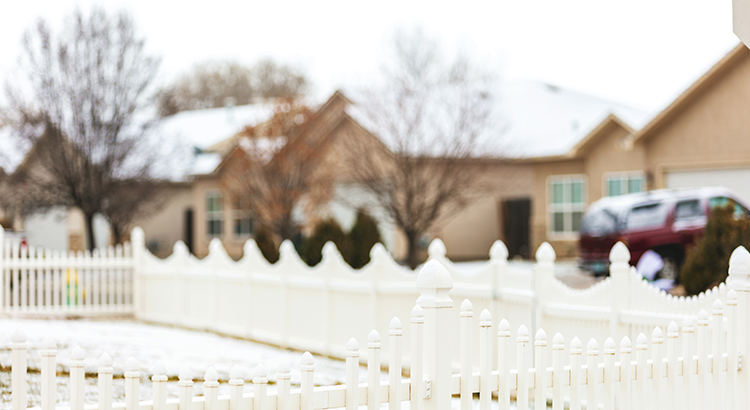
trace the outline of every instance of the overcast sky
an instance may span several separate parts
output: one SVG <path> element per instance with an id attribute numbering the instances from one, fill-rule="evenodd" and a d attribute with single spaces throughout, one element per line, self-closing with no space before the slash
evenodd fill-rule
<path id="1" fill-rule="evenodd" d="M 396 28 L 422 26 L 429 33 L 439 37 L 448 49 L 463 47 L 476 59 L 496 69 L 507 79 L 526 78 L 539 80 L 648 109 L 660 109 L 738 43 L 731 26 L 731 0 L 608 0 L 390 1 L 364 2 L 355 0 L 251 1 L 207 0 L 195 1 L 137 0 L 126 1 L 26 0 L 0 0 L 0 81 L 4 82 L 6 70 L 12 69 L 19 54 L 21 34 L 40 16 L 57 26 L 78 5 L 86 10 L 93 2 L 111 10 L 127 9 L 133 14 L 150 50 L 163 56 L 161 81 L 167 81 L 196 62 L 216 58 L 232 58 L 249 63 L 268 56 L 304 69 L 315 85 L 314 94 L 322 99 L 338 86 L 357 84 L 377 73 L 388 40 Z"/>

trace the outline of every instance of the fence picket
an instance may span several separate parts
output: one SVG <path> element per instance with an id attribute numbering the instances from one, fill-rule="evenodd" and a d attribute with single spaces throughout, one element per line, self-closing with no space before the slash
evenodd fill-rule
<path id="1" fill-rule="evenodd" d="M 368 353 L 367 367 L 368 375 L 368 389 L 367 400 L 368 410 L 377 410 L 380 405 L 380 355 L 381 341 L 379 333 L 375 330 L 372 330 L 368 336 L 368 341 L 367 345 Z"/>
<path id="2" fill-rule="evenodd" d="M 357 410 L 359 405 L 358 396 L 358 392 L 359 376 L 358 372 L 359 360 L 359 346 L 357 342 L 354 338 L 351 338 L 347 344 L 346 349 L 346 410 Z"/>
<path id="3" fill-rule="evenodd" d="M 697 360 L 696 364 L 697 382 L 697 405 L 704 409 L 711 408 L 710 397 L 709 398 L 711 380 L 708 374 L 708 369 L 710 365 L 708 358 L 708 331 L 709 317 L 706 310 L 701 310 L 698 316 L 696 337 L 697 335 Z"/>
<path id="4" fill-rule="evenodd" d="M 535 408 L 546 407 L 546 402 L 547 396 L 546 392 L 547 370 L 546 366 L 547 344 L 547 336 L 543 329 L 540 328 L 536 333 L 534 346 L 535 350 L 535 366 L 534 385 L 535 397 L 534 404 Z"/>
<path id="5" fill-rule="evenodd" d="M 490 381 L 492 365 L 491 357 L 492 337 L 492 316 L 488 309 L 484 309 L 480 315 L 480 325 L 479 336 L 480 342 L 479 346 L 480 356 L 480 410 L 491 410 L 492 387 Z"/>
<path id="6" fill-rule="evenodd" d="M 126 361 L 124 374 L 125 380 L 125 406 L 126 410 L 138 410 L 139 406 L 140 375 L 139 365 L 135 358 L 131 357 Z"/>
<path id="7" fill-rule="evenodd" d="M 253 410 L 263 410 L 266 402 L 267 388 L 268 381 L 267 372 L 262 363 L 257 365 L 254 371 L 253 384 L 254 393 L 253 398 Z M 214 409 L 205 409 L 208 410 L 216 410 Z"/>
<path id="8" fill-rule="evenodd" d="M 28 246 L 21 246 L 20 251 L 19 271 L 20 277 L 20 300 L 19 311 L 28 311 L 28 283 L 29 279 L 28 264 Z"/>
<path id="9" fill-rule="evenodd" d="M 692 346 L 692 341 L 694 332 L 692 319 L 686 318 L 683 322 L 682 326 L 683 338 L 682 384 L 684 393 L 682 408 L 685 409 L 696 410 L 697 378 L 693 369 L 694 364 Z"/>
<path id="10" fill-rule="evenodd" d="M 467 298 L 461 303 L 460 310 L 460 367 L 461 377 L 460 392 L 461 410 L 472 410 L 472 405 L 473 393 L 470 385 L 472 377 L 472 366 L 471 362 L 472 343 L 471 338 L 473 323 L 473 314 L 471 302 Z M 480 355 L 480 367 L 484 358 Z"/>
<path id="11" fill-rule="evenodd" d="M 302 357 L 300 368 L 301 374 L 300 410 L 313 410 L 314 365 L 314 361 L 313 357 L 309 352 L 305 352 Z M 356 376 L 355 378 L 354 391 L 358 390 L 358 373 L 355 372 Z M 357 345 L 357 362 L 358 364 L 359 350 Z M 350 364 L 347 359 L 347 365 Z M 347 382 L 347 387 L 350 385 Z M 347 366 L 347 371 L 349 370 Z"/>
<path id="12" fill-rule="evenodd" d="M 725 394 L 727 381 L 722 368 L 722 359 L 723 353 L 726 348 L 723 338 L 724 329 L 723 310 L 723 305 L 720 299 L 715 299 L 712 311 L 713 315 L 712 338 L 712 357 L 711 364 L 712 384 L 713 388 L 708 398 L 713 405 L 718 405 L 718 408 L 725 409 Z"/>
<path id="13" fill-rule="evenodd" d="M 12 382 L 11 386 L 12 390 L 11 394 L 12 410 L 21 410 L 27 408 L 27 393 L 28 389 L 27 380 L 27 350 L 26 337 L 23 331 L 17 329 L 11 336 L 12 363 L 11 378 Z"/>
<path id="14" fill-rule="evenodd" d="M 423 365 L 422 345 L 424 336 L 424 315 L 421 306 L 415 305 L 411 312 L 411 347 L 410 396 L 410 408 L 414 410 L 422 410 L 422 406 L 421 402 L 423 393 L 422 383 Z M 347 388 L 347 398 L 349 391 Z M 349 408 L 346 410 L 353 410 Z"/>
<path id="15" fill-rule="evenodd" d="M 179 410 L 192 410 L 193 400 L 193 389 L 194 383 L 192 379 L 192 370 L 185 365 L 181 370 L 178 377 L 178 396 Z"/>
<path id="16" fill-rule="evenodd" d="M 47 338 L 42 342 L 41 359 L 41 410 L 54 410 L 56 399 L 56 384 L 55 380 L 56 372 L 56 354 L 57 356 L 56 344 L 52 338 Z M 100 410 L 105 408 L 100 405 Z"/>
<path id="17" fill-rule="evenodd" d="M 498 326 L 498 355 L 497 353 L 499 381 L 498 390 L 498 410 L 508 410 L 510 407 L 510 379 L 508 361 L 508 352 L 510 348 L 510 337 L 511 335 L 509 322 L 505 319 L 502 319 Z"/>
<path id="18" fill-rule="evenodd" d="M 598 408 L 597 386 L 599 377 L 598 357 L 599 351 L 598 353 L 599 346 L 595 339 L 591 338 L 587 346 L 587 371 L 586 375 L 587 395 L 587 409 L 592 408 Z"/>
<path id="19" fill-rule="evenodd" d="M 229 410 L 242 410 L 242 405 L 243 391 L 244 385 L 243 372 L 239 365 L 235 365 L 230 372 L 229 387 Z M 279 406 L 278 410 L 287 410 L 289 385 L 289 372 L 281 368 L 277 377 L 279 384 Z"/>
<path id="20" fill-rule="evenodd" d="M 728 410 L 738 409 L 742 406 L 742 402 L 738 402 L 740 389 L 739 382 L 739 377 L 737 369 L 738 356 L 737 349 L 737 310 L 738 300 L 737 295 L 734 289 L 730 289 L 727 294 L 727 307 L 726 311 L 727 321 L 727 371 L 729 374 L 729 381 L 727 384 L 727 400 L 726 404 Z"/>
<path id="21" fill-rule="evenodd" d="M 78 346 L 73 349 L 70 359 L 70 410 L 84 410 L 84 390 L 85 382 L 84 378 L 85 374 L 84 366 L 85 352 Z M 134 408 L 129 406 L 128 410 L 132 410 Z"/>
<path id="22" fill-rule="evenodd" d="M 570 410 L 581 410 L 580 387 L 581 383 L 580 378 L 581 363 L 580 358 L 582 352 L 580 339 L 575 336 L 570 345 Z"/>
<path id="23" fill-rule="evenodd" d="M 668 396 L 664 388 L 666 386 L 662 371 L 663 362 L 662 357 L 663 337 L 663 333 L 659 327 L 655 327 L 652 333 L 651 345 L 652 353 L 651 379 L 650 390 L 650 396 L 652 399 L 651 408 L 662 409 L 668 408 L 666 400 Z"/>
<path id="24" fill-rule="evenodd" d="M 604 358 L 603 392 L 604 404 L 604 410 L 615 410 L 615 405 L 614 376 L 615 370 L 615 356 L 616 348 L 614 340 L 611 337 L 606 339 L 603 350 Z"/>
<path id="25" fill-rule="evenodd" d="M 389 400 L 389 408 L 396 409 L 400 408 L 401 404 L 401 388 L 402 366 L 402 325 L 400 320 L 394 316 L 389 325 L 389 392 L 388 396 Z"/>
<path id="26" fill-rule="evenodd" d="M 529 400 L 529 392 L 528 373 L 529 368 L 527 358 L 527 347 L 530 341 L 529 336 L 529 332 L 525 325 L 521 325 L 518 329 L 517 334 L 517 394 L 517 410 L 528 410 Z"/>
<path id="27" fill-rule="evenodd" d="M 553 367 L 552 380 L 552 410 L 562 410 L 564 405 L 563 395 L 563 373 L 564 369 L 563 358 L 564 348 L 565 350 L 564 338 L 561 333 L 556 333 L 553 338 L 552 353 L 552 363 Z"/>
<path id="28" fill-rule="evenodd" d="M 168 379 L 166 373 L 166 366 L 161 361 L 153 368 L 152 385 L 152 394 L 153 410 L 166 410 L 167 402 L 167 383 Z"/>
<path id="29" fill-rule="evenodd" d="M 647 377 L 647 353 L 648 345 L 646 334 L 640 333 L 636 341 L 636 360 L 635 389 L 633 392 L 633 399 L 634 397 L 633 407 L 637 409 L 645 409 L 650 408 L 650 404 L 647 398 L 647 385 L 646 381 Z"/>
<path id="30" fill-rule="evenodd" d="M 291 410 L 290 401 L 290 388 L 291 370 L 289 365 L 286 361 L 281 363 L 277 376 L 278 384 L 279 384 L 278 391 L 277 410 Z M 243 410 L 237 407 L 233 407 L 229 410 Z M 238 398 L 241 398 L 241 390 L 240 388 Z"/>
<path id="31" fill-rule="evenodd" d="M 98 387 L 98 410 L 112 410 L 113 404 L 113 362 L 109 354 L 105 352 L 100 356 L 98 366 L 98 375 L 97 379 Z M 154 398 L 154 410 L 159 410 L 157 395 Z M 154 391 L 156 394 L 156 387 Z M 161 410 L 165 410 L 162 407 Z"/>
<path id="32" fill-rule="evenodd" d="M 621 408 L 624 410 L 632 410 L 632 394 L 631 396 L 632 386 L 631 382 L 632 378 L 631 373 L 632 369 L 631 358 L 631 352 L 632 352 L 630 339 L 626 336 L 621 340 L 620 345 L 620 398 Z"/>
<path id="33" fill-rule="evenodd" d="M 12 288 L 12 304 L 11 306 L 13 311 L 18 311 L 20 307 L 20 288 L 21 276 L 19 266 L 19 258 L 20 250 L 18 241 L 13 241 L 11 248 L 11 282 L 8 282 Z"/>

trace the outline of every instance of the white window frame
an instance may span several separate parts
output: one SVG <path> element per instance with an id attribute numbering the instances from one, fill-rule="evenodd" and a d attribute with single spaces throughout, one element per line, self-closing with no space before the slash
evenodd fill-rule
<path id="1" fill-rule="evenodd" d="M 547 237 L 554 240 L 577 240 L 580 232 L 572 231 L 572 216 L 573 212 L 584 212 L 588 202 L 588 177 L 584 174 L 571 174 L 567 175 L 556 175 L 547 177 L 545 186 L 547 215 Z M 582 182 L 582 203 L 578 204 L 574 204 L 570 202 L 570 198 L 565 198 L 570 194 L 563 191 L 563 204 L 552 204 L 552 184 L 558 182 L 565 183 Z M 554 214 L 562 211 L 564 220 L 563 221 L 564 231 L 558 232 L 554 230 Z"/>
<path id="2" fill-rule="evenodd" d="M 234 238 L 239 239 L 245 239 L 249 238 L 254 235 L 254 222 L 251 211 L 248 209 L 240 209 L 239 203 L 235 203 L 232 212 L 232 234 Z M 238 234 L 236 228 L 237 222 L 241 219 L 247 219 L 250 223 L 250 232 L 246 233 Z"/>
<path id="3" fill-rule="evenodd" d="M 638 177 L 641 178 L 643 190 L 639 192 L 644 192 L 647 190 L 646 183 L 645 172 L 639 170 L 637 171 L 611 172 L 605 172 L 602 177 L 603 190 L 601 191 L 604 193 L 603 197 L 607 197 L 611 196 L 609 190 L 609 181 L 612 179 L 620 179 L 622 188 L 623 181 L 626 185 L 624 186 L 629 187 L 628 181 L 631 179 Z M 626 193 L 621 195 L 629 194 L 631 193 L 628 188 Z"/>
<path id="4" fill-rule="evenodd" d="M 208 237 L 213 238 L 219 238 L 223 237 L 225 231 L 224 226 L 224 198 L 223 194 L 219 191 L 208 191 L 205 196 L 206 212 L 205 216 L 206 226 L 206 233 Z M 213 211 L 209 210 L 208 202 L 210 197 L 218 197 L 221 205 L 220 211 Z M 215 234 L 210 232 L 210 222 L 216 220 L 220 221 L 220 227 L 221 232 L 219 234 Z"/>

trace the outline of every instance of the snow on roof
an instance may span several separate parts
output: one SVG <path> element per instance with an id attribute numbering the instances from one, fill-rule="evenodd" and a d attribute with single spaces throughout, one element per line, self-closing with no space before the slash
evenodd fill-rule
<path id="1" fill-rule="evenodd" d="M 221 162 L 224 152 L 214 146 L 223 142 L 233 137 L 245 127 L 255 125 L 270 118 L 273 112 L 273 103 L 259 103 L 241 106 L 189 111 L 184 111 L 163 119 L 154 132 L 158 138 L 167 139 L 176 143 L 178 149 L 172 154 L 175 165 L 171 167 L 171 171 L 167 178 L 173 180 L 182 180 L 194 175 L 203 175 L 212 173 Z"/>
<path id="2" fill-rule="evenodd" d="M 492 94 L 493 104 L 492 135 L 483 137 L 483 153 L 493 156 L 529 157 L 542 157 L 563 155 L 567 153 L 612 113 L 636 130 L 644 125 L 650 117 L 647 112 L 592 96 L 533 81 L 514 81 L 500 84 Z M 359 103 L 365 94 L 352 90 L 345 90 L 344 94 L 356 104 L 347 108 L 347 113 L 393 148 L 387 138 L 383 138 L 378 131 L 377 127 Z"/>
<path id="3" fill-rule="evenodd" d="M 268 103 L 261 103 L 242 106 L 180 112 L 164 119 L 159 126 L 158 134 L 176 136 L 184 144 L 205 150 L 218 143 L 233 136 L 248 125 L 255 125 L 269 118 L 273 112 L 273 105 Z"/>

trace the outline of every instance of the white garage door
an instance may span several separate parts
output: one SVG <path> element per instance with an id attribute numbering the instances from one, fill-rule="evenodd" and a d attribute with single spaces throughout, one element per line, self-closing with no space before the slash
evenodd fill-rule
<path id="1" fill-rule="evenodd" d="M 666 188 L 683 188 L 704 187 L 723 186 L 735 192 L 743 202 L 750 205 L 750 168 L 735 168 L 731 169 L 700 170 L 682 171 L 672 171 L 666 173 Z"/>

